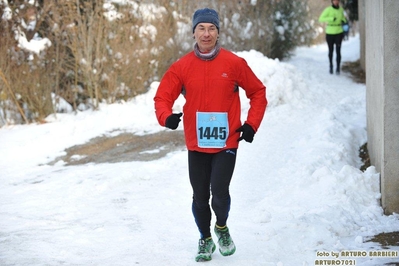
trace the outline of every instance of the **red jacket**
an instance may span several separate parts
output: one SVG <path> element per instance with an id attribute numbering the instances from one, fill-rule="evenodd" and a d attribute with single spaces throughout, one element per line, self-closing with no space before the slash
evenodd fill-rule
<path id="1" fill-rule="evenodd" d="M 168 116 L 172 115 L 172 108 L 175 101 L 182 92 L 186 100 L 183 110 L 183 120 L 185 139 L 188 150 L 210 153 L 216 153 L 223 149 L 234 148 L 238 147 L 238 139 L 241 133 L 235 132 L 241 125 L 241 109 L 238 88 L 240 87 L 244 89 L 247 97 L 250 101 L 250 107 L 245 123 L 249 124 L 256 132 L 263 118 L 267 103 L 266 96 L 266 88 L 261 81 L 257 78 L 244 59 L 222 48 L 220 52 L 215 59 L 208 61 L 203 60 L 197 57 L 194 52 L 190 52 L 172 65 L 165 74 L 161 81 L 154 99 L 155 103 L 155 110 L 158 121 L 161 126 L 165 126 L 165 122 Z M 225 147 L 221 148 L 204 148 L 198 147 L 196 115 L 197 112 L 226 112 L 228 118 L 229 132 Z"/>

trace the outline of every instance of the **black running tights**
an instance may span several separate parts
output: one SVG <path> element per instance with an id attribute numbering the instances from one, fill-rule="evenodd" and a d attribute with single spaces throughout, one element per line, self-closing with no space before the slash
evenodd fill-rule
<path id="1" fill-rule="evenodd" d="M 336 52 L 336 57 L 337 69 L 341 68 L 340 67 L 341 59 L 341 46 L 344 34 L 342 32 L 341 34 L 337 34 L 333 35 L 329 34 L 326 34 L 326 39 L 328 46 L 328 50 L 329 50 L 328 54 L 330 66 L 331 68 L 333 65 L 333 54 L 334 46 L 335 44 Z"/>
<path id="2" fill-rule="evenodd" d="M 235 165 L 237 149 L 229 149 L 216 153 L 204 153 L 193 151 L 188 151 L 188 161 L 190 182 L 193 189 L 193 195 L 192 210 L 194 218 L 200 232 L 201 238 L 205 238 L 211 236 L 210 228 L 211 220 L 211 211 L 209 203 L 210 197 L 212 192 L 212 199 L 211 204 L 216 216 L 216 223 L 220 226 L 225 226 L 227 220 L 230 208 L 231 200 L 229 192 L 229 188 Z"/>

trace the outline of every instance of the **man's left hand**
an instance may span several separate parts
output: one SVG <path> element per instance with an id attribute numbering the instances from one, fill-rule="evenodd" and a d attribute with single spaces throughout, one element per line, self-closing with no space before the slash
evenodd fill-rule
<path id="1" fill-rule="evenodd" d="M 237 140 L 240 141 L 244 139 L 247 142 L 252 143 L 255 133 L 255 132 L 251 126 L 245 123 L 245 124 L 236 130 L 236 132 L 242 132 L 242 134 L 240 138 Z"/>

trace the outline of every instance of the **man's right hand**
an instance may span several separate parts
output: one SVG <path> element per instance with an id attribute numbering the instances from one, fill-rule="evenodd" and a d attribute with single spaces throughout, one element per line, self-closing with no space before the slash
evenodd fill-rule
<path id="1" fill-rule="evenodd" d="M 179 113 L 177 114 L 173 114 L 169 116 L 166 120 L 165 125 L 166 127 L 171 129 L 174 130 L 178 127 L 180 121 L 181 121 L 180 117 L 184 114 L 183 113 Z"/>

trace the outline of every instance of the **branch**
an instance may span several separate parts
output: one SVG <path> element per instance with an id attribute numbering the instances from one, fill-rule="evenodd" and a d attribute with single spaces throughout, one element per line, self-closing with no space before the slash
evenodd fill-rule
<path id="1" fill-rule="evenodd" d="M 29 123 L 28 120 L 25 115 L 22 108 L 20 106 L 17 99 L 16 98 L 11 88 L 8 83 L 6 78 L 2 71 L 0 69 L 0 76 L 4 83 L 5 83 L 6 87 L 7 88 L 19 111 L 21 115 L 26 123 L 27 124 Z"/>

